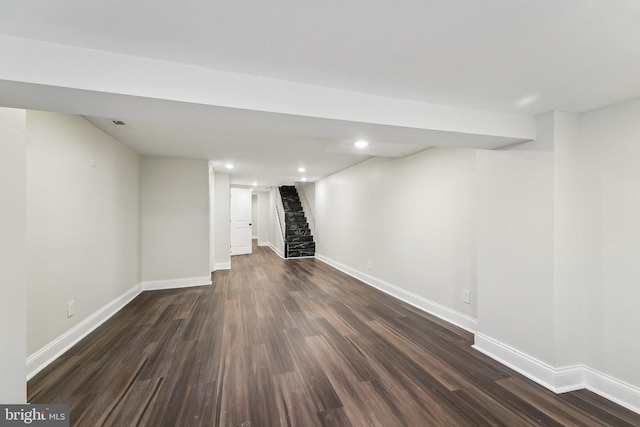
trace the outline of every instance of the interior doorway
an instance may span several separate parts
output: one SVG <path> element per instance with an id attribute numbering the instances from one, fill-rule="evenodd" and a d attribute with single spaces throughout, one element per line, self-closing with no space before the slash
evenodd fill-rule
<path id="1" fill-rule="evenodd" d="M 231 188 L 230 209 L 230 215 L 231 231 L 230 235 L 231 245 L 231 255 L 252 254 L 252 191 L 249 189 Z"/>

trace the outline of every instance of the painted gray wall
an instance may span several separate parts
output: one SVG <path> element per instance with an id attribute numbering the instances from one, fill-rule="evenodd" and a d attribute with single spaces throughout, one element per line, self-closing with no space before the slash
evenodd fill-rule
<path id="1" fill-rule="evenodd" d="M 258 244 L 262 246 L 267 246 L 270 241 L 270 229 L 272 224 L 270 222 L 270 212 L 269 197 L 269 193 L 264 191 L 256 193 L 258 197 L 259 203 L 259 218 L 260 226 L 258 234 Z"/>
<path id="2" fill-rule="evenodd" d="M 29 258 L 28 281 L 28 355 L 32 354 L 138 284 L 138 155 L 79 116 L 37 111 L 27 111 L 28 142 L 27 149 L 27 213 Z M 75 315 L 69 319 L 66 315 L 66 303 L 75 300 Z"/>
<path id="3" fill-rule="evenodd" d="M 0 290 L 2 297 L 0 307 L 0 324 L 2 347 L 0 354 L 0 402 L 7 404 L 21 404 L 26 402 L 26 368 L 27 346 L 26 338 L 27 318 L 26 313 L 27 283 L 26 170 L 26 110 L 0 108 L 0 198 L 2 205 L 0 212 L 1 235 L 0 242 Z"/>
<path id="4" fill-rule="evenodd" d="M 141 203 L 141 281 L 147 282 L 196 278 L 208 278 L 210 274 L 209 267 L 209 168 L 208 161 L 167 158 L 154 158 L 144 157 L 141 161 Z"/>
<path id="5" fill-rule="evenodd" d="M 269 244 L 282 256 L 284 256 L 284 245 L 282 233 L 276 210 L 277 202 L 279 196 L 277 187 L 274 187 L 269 190 L 268 197 L 268 214 L 270 227 L 269 228 Z"/>
<path id="6" fill-rule="evenodd" d="M 402 159 L 375 158 L 316 182 L 315 197 L 317 253 L 330 259 L 466 315 L 475 317 L 476 264 L 475 235 L 475 151 L 458 149 L 430 149 Z M 472 304 L 462 303 L 462 289 L 471 290 Z"/>
<path id="7" fill-rule="evenodd" d="M 215 232 L 215 173 L 213 169 L 211 164 L 209 162 L 209 268 L 210 272 L 215 271 L 215 241 L 216 237 Z"/>
<path id="8" fill-rule="evenodd" d="M 477 153 L 477 170 L 478 204 L 477 231 L 478 332 L 488 336 L 549 364 L 554 362 L 553 286 L 554 232 L 553 223 L 553 151 L 504 151 L 482 151 Z"/>
<path id="9" fill-rule="evenodd" d="M 554 142 L 554 258 L 554 288 L 555 366 L 569 366 L 583 364 L 588 359 L 586 344 L 588 324 L 587 320 L 586 303 L 588 296 L 595 289 L 588 289 L 594 278 L 590 276 L 589 256 L 584 256 L 591 250 L 599 251 L 599 239 L 584 233 L 584 209 L 594 209 L 581 201 L 585 193 L 591 192 L 590 183 L 586 180 L 581 171 L 587 165 L 582 158 L 579 136 L 580 115 L 556 112 L 552 114 L 555 125 Z"/>
<path id="10" fill-rule="evenodd" d="M 576 220 L 572 243 L 574 264 L 579 264 L 582 269 L 571 272 L 572 288 L 581 287 L 586 292 L 584 326 L 587 333 L 586 339 L 587 365 L 640 388 L 640 370 L 637 365 L 640 358 L 640 344 L 638 329 L 640 314 L 636 304 L 640 299 L 640 143 L 640 99 L 583 114 L 580 118 L 580 130 L 576 156 L 572 158 L 578 173 L 577 179 L 571 181 L 576 199 L 571 216 Z"/>
<path id="11" fill-rule="evenodd" d="M 230 194 L 229 175 L 224 173 L 215 173 L 215 211 L 214 215 L 215 221 L 215 247 L 216 265 L 221 266 L 230 266 Z"/>
<path id="12" fill-rule="evenodd" d="M 252 239 L 258 239 L 260 227 L 260 211 L 258 194 L 253 192 L 252 197 Z"/>

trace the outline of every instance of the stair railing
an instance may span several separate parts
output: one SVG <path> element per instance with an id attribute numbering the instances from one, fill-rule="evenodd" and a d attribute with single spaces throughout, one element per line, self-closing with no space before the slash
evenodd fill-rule
<path id="1" fill-rule="evenodd" d="M 304 190 L 304 186 L 300 184 L 296 183 L 295 186 L 307 220 L 311 233 L 317 242 L 317 237 L 315 233 L 315 219 L 313 211 L 306 197 Z"/>
<path id="2" fill-rule="evenodd" d="M 275 205 L 276 215 L 278 219 L 280 239 L 280 241 L 282 244 L 282 255 L 284 258 L 285 250 L 285 234 L 286 236 L 285 225 L 286 227 L 285 220 L 284 207 L 279 189 L 276 186 L 275 192 L 276 196 Z"/>

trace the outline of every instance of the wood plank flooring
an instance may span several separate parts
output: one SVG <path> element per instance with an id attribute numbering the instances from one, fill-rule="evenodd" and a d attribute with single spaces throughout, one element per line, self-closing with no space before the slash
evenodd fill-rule
<path id="1" fill-rule="evenodd" d="M 269 249 L 254 247 L 254 255 L 232 257 L 233 270 L 215 272 L 212 286 L 144 293 L 28 383 L 28 400 L 32 403 L 70 403 L 73 426 L 385 426 L 640 426 L 640 416 L 585 390 L 557 396 L 471 348 L 473 335 L 373 289 L 314 259 L 282 260 Z"/>

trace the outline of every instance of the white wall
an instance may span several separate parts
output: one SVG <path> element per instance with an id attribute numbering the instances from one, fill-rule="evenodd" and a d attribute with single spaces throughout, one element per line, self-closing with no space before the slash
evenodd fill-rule
<path id="1" fill-rule="evenodd" d="M 274 187 L 269 190 L 268 197 L 268 223 L 270 224 L 268 241 L 271 248 L 275 250 L 280 256 L 284 256 L 284 244 L 282 231 L 276 210 L 276 207 L 278 203 L 279 191 L 277 187 Z M 284 217 L 280 220 L 284 221 Z"/>
<path id="2" fill-rule="evenodd" d="M 215 210 L 214 214 L 215 222 L 215 243 L 216 269 L 226 269 L 230 268 L 230 192 L 229 175 L 224 173 L 215 173 Z"/>
<path id="3" fill-rule="evenodd" d="M 587 292 L 585 328 L 588 332 L 587 339 L 587 362 L 591 367 L 640 388 L 640 370 L 637 365 L 640 358 L 640 342 L 638 330 L 640 323 L 640 311 L 637 306 L 640 298 L 640 167 L 640 99 L 583 114 L 580 119 L 579 170 L 580 181 L 576 182 L 575 190 L 580 196 L 580 204 L 575 205 L 574 216 L 579 223 L 581 239 L 575 241 L 576 257 L 581 257 L 580 265 L 584 269 L 574 277 Z"/>
<path id="4" fill-rule="evenodd" d="M 210 233 L 209 244 L 209 268 L 210 272 L 215 271 L 215 241 L 216 237 L 215 230 L 215 173 L 210 162 L 209 164 L 209 229 Z"/>
<path id="5" fill-rule="evenodd" d="M 317 254 L 329 259 L 459 313 L 475 318 L 476 271 L 475 226 L 475 151 L 458 149 L 431 149 L 403 159 L 375 158 L 316 182 L 315 195 Z M 462 303 L 463 288 L 471 291 L 472 304 Z"/>
<path id="6" fill-rule="evenodd" d="M 299 186 L 300 189 L 302 189 L 303 197 L 305 198 L 308 204 L 312 214 L 315 216 L 315 183 L 306 183 Z"/>
<path id="7" fill-rule="evenodd" d="M 270 239 L 270 231 L 272 224 L 270 224 L 271 217 L 270 215 L 269 192 L 258 192 L 257 194 L 259 202 L 259 218 L 260 226 L 258 234 L 258 244 L 261 246 L 268 246 Z"/>
<path id="8" fill-rule="evenodd" d="M 7 404 L 21 404 L 26 402 L 26 394 L 27 320 L 26 316 L 27 284 L 27 239 L 26 214 L 26 110 L 0 108 L 0 198 L 2 206 L 0 210 L 0 292 L 2 296 L 0 306 L 0 339 L 2 343 L 0 354 L 0 402 Z"/>
<path id="9" fill-rule="evenodd" d="M 252 239 L 258 239 L 260 226 L 260 210 L 258 194 L 253 192 L 252 197 Z"/>
<path id="10" fill-rule="evenodd" d="M 208 161 L 167 158 L 152 158 L 144 157 L 141 161 L 141 246 L 142 250 L 141 267 L 141 280 L 146 284 L 155 282 L 172 281 L 177 285 L 210 283 L 209 258 L 209 172 Z"/>
<path id="11" fill-rule="evenodd" d="M 312 234 L 315 238 L 316 233 L 315 226 L 315 183 L 297 183 L 296 186 L 303 208 L 305 212 L 305 216 Z"/>
<path id="12" fill-rule="evenodd" d="M 553 152 L 516 150 L 503 151 L 477 151 L 478 214 L 477 227 L 478 332 L 547 363 L 552 363 L 554 359 L 553 335 L 554 331 L 553 268 Z"/>
<path id="13" fill-rule="evenodd" d="M 555 365 L 561 367 L 581 364 L 586 362 L 586 337 L 588 329 L 601 327 L 594 324 L 587 326 L 586 301 L 587 296 L 597 290 L 599 274 L 594 274 L 593 255 L 599 253 L 600 240 L 583 233 L 586 217 L 584 213 L 594 214 L 599 208 L 585 203 L 585 197 L 595 189 L 592 182 L 585 181 L 582 170 L 590 167 L 582 157 L 579 136 L 579 116 L 565 113 L 555 113 L 556 130 L 555 134 L 554 183 L 554 233 L 555 237 L 554 254 L 554 286 L 555 356 Z"/>
<path id="14" fill-rule="evenodd" d="M 27 213 L 29 266 L 28 281 L 28 353 L 32 354 L 90 316 L 101 308 L 138 284 L 138 155 L 79 116 L 35 111 L 27 111 L 27 122 L 29 141 L 27 148 Z M 66 303 L 75 300 L 75 316 L 66 318 Z"/>

